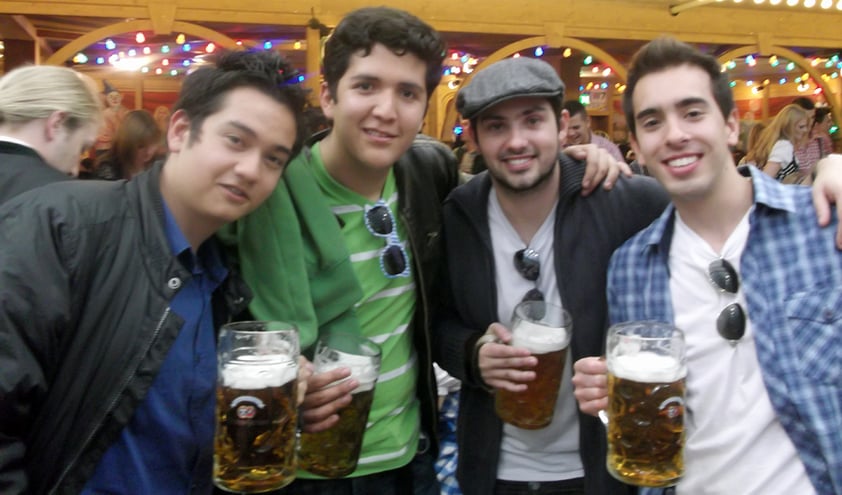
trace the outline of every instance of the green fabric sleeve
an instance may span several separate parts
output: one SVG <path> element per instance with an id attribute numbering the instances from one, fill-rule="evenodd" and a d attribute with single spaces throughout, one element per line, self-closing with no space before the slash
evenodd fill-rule
<path id="1" fill-rule="evenodd" d="M 337 220 L 324 199 L 308 167 L 307 160 L 309 150 L 304 150 L 289 166 L 274 192 L 259 208 L 219 234 L 226 244 L 236 243 L 236 251 L 243 277 L 255 294 L 249 308 L 255 319 L 287 321 L 294 324 L 299 328 L 302 350 L 311 347 L 320 332 L 335 328 L 357 333 L 361 331 L 353 308 L 363 295 L 354 273 Z"/>

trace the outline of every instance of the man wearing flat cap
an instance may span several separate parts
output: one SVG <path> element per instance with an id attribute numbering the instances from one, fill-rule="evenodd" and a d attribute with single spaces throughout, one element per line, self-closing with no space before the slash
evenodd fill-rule
<path id="1" fill-rule="evenodd" d="M 502 60 L 478 72 L 456 97 L 457 109 L 470 122 L 468 139 L 473 139 L 488 170 L 454 191 L 445 202 L 443 212 L 446 270 L 441 289 L 446 305 L 436 317 L 433 342 L 438 364 L 462 382 L 460 409 L 458 479 L 464 495 L 585 493 L 596 495 L 635 492 L 609 476 L 605 468 L 605 432 L 598 419 L 578 413 L 571 383 L 571 363 L 582 356 L 601 355 L 607 323 L 605 283 L 608 262 L 613 250 L 659 215 L 669 200 L 656 182 L 646 177 L 620 178 L 611 192 L 600 189 L 587 196 L 581 195 L 582 165 L 559 151 L 568 128 L 568 113 L 562 110 L 564 86 L 553 67 L 540 60 L 524 57 Z M 530 431 L 502 422 L 494 411 L 494 392 L 498 390 L 521 392 L 529 388 L 537 358 L 526 349 L 511 345 L 510 320 L 514 306 L 526 297 L 561 305 L 572 315 L 573 331 L 553 418 L 548 426 Z M 523 270 L 524 252 L 530 253 L 531 270 Z"/>

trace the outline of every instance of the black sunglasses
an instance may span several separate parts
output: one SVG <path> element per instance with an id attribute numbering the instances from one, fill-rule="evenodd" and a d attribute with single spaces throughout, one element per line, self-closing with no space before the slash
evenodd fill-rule
<path id="1" fill-rule="evenodd" d="M 717 329 L 719 334 L 733 345 L 744 336 L 746 325 L 746 315 L 740 303 L 732 303 L 725 307 L 717 318 Z M 708 270 L 709 279 L 715 287 L 721 291 L 736 294 L 739 288 L 739 277 L 733 266 L 727 260 L 719 258 L 710 263 Z"/>
<path id="2" fill-rule="evenodd" d="M 386 239 L 386 245 L 380 253 L 380 267 L 383 274 L 388 278 L 409 277 L 410 271 L 407 254 L 403 244 L 399 238 L 395 226 L 394 215 L 386 202 L 381 199 L 372 206 L 366 204 L 364 218 L 366 227 L 372 235 Z"/>
<path id="3" fill-rule="evenodd" d="M 530 248 L 525 248 L 515 252 L 513 261 L 515 267 L 519 274 L 527 280 L 534 282 L 539 278 L 540 272 L 540 256 L 538 252 Z M 521 301 L 544 301 L 544 294 L 537 288 L 533 288 L 526 293 Z"/>

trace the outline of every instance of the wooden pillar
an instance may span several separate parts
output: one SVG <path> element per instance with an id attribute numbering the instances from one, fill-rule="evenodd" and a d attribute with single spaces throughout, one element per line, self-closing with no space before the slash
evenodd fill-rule
<path id="1" fill-rule="evenodd" d="M 31 40 L 13 39 L 4 39 L 4 71 L 8 72 L 17 67 L 29 64 L 34 64 L 38 63 L 35 42 Z"/>
<path id="2" fill-rule="evenodd" d="M 321 46 L 320 29 L 308 26 L 306 30 L 306 75 L 304 83 L 304 87 L 309 90 L 308 100 L 311 105 L 317 107 L 319 106 L 320 81 Z"/>
<path id="3" fill-rule="evenodd" d="M 579 99 L 580 72 L 583 62 L 583 55 L 575 51 L 571 56 L 566 58 L 562 57 L 559 60 L 559 74 L 565 86 L 565 100 L 575 99 Z"/>

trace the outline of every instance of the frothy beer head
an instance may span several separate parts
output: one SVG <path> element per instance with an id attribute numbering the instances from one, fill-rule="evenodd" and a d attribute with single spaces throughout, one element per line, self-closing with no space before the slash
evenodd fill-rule
<path id="1" fill-rule="evenodd" d="M 520 320 L 513 330 L 513 334 L 512 345 L 516 347 L 523 347 L 536 354 L 543 354 L 559 350 L 567 346 L 570 336 L 569 331 L 565 328 L 553 328 L 526 320 Z"/>
<path id="2" fill-rule="evenodd" d="M 279 387 L 297 378 L 297 364 L 287 355 L 278 354 L 276 355 L 241 356 L 236 359 L 224 364 L 222 370 L 222 379 L 225 387 L 244 390 L 254 390 L 268 388 Z"/>
<path id="3" fill-rule="evenodd" d="M 642 383 L 668 383 L 678 381 L 686 376 L 686 366 L 682 365 L 676 357 L 651 352 L 640 352 L 636 354 L 620 355 L 612 355 L 608 360 L 609 371 L 617 377 Z"/>
<path id="4" fill-rule="evenodd" d="M 375 360 L 370 356 L 352 354 L 333 349 L 325 349 L 315 357 L 314 362 L 315 369 L 319 373 L 330 371 L 337 368 L 344 367 L 350 368 L 351 372 L 350 377 L 330 385 L 337 384 L 348 379 L 352 378 L 358 381 L 359 385 L 352 393 L 364 392 L 373 389 L 379 373 L 379 359 Z"/>

